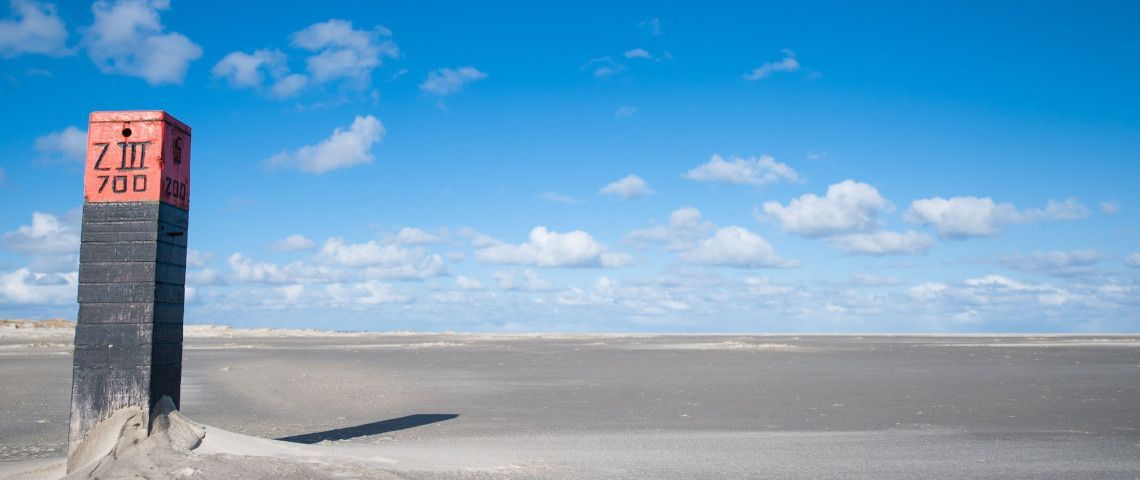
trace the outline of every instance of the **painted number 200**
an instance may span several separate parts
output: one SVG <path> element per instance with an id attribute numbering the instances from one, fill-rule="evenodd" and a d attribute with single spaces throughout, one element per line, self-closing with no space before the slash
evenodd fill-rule
<path id="1" fill-rule="evenodd" d="M 101 193 L 105 191 L 109 185 L 113 193 L 124 193 L 128 191 L 128 187 L 131 191 L 138 192 L 145 192 L 147 188 L 147 177 L 144 173 L 132 176 L 122 175 L 111 176 L 107 175 L 99 175 L 98 178 L 102 180 L 98 191 Z"/>
<path id="2" fill-rule="evenodd" d="M 164 186 L 165 194 L 173 198 L 186 200 L 188 193 L 188 188 L 186 184 L 182 182 L 168 178 L 164 178 Z"/>

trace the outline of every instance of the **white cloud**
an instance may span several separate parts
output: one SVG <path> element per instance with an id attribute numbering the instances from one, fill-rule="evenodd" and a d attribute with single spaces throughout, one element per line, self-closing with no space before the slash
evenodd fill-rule
<path id="1" fill-rule="evenodd" d="M 1103 201 L 1099 203 L 1099 207 L 1102 212 L 1108 214 L 1117 214 L 1120 210 L 1120 204 L 1114 200 L 1109 201 Z"/>
<path id="2" fill-rule="evenodd" d="M 261 89 L 266 83 L 266 72 L 271 80 L 268 92 L 272 97 L 283 98 L 293 96 L 309 84 L 308 76 L 298 74 L 291 74 L 288 68 L 286 55 L 278 50 L 258 49 L 251 54 L 242 52 L 232 52 L 221 59 L 211 70 L 212 75 L 216 78 L 226 79 L 233 88 L 244 88 Z"/>
<path id="3" fill-rule="evenodd" d="M 899 285 L 903 282 L 899 278 L 892 276 L 884 276 L 862 273 L 856 273 L 851 275 L 851 283 L 856 285 L 868 287 L 889 286 Z"/>
<path id="4" fill-rule="evenodd" d="M 950 199 L 937 197 L 928 199 L 915 200 L 905 215 L 907 222 L 934 225 L 942 236 L 950 238 L 959 238 L 977 236 L 997 236 L 1005 226 L 1021 222 L 1021 214 L 1013 204 L 1009 203 L 996 204 L 991 198 L 965 197 L 954 197 Z"/>
<path id="5" fill-rule="evenodd" d="M 443 258 L 438 254 L 428 252 L 422 248 L 407 248 L 392 244 L 384 244 L 374 241 L 356 244 L 348 243 L 336 236 L 325 241 L 319 253 L 319 259 L 334 265 L 348 267 L 366 267 L 364 274 L 369 277 L 381 278 L 421 279 L 445 274 L 447 269 Z"/>
<path id="6" fill-rule="evenodd" d="M 777 296 L 782 297 L 788 296 L 796 293 L 796 288 L 781 284 L 767 277 L 747 277 L 744 282 L 748 287 L 748 292 L 753 295 L 768 297 L 773 297 Z"/>
<path id="7" fill-rule="evenodd" d="M 716 225 L 703 219 L 699 210 L 691 207 L 684 207 L 671 212 L 669 225 L 630 231 L 622 241 L 638 246 L 661 245 L 668 250 L 679 252 L 678 257 L 681 261 L 695 265 L 724 266 L 743 268 L 794 267 L 799 263 L 779 257 L 766 239 L 739 226 L 729 226 L 716 229 Z M 713 235 L 708 238 L 708 233 L 715 229 Z"/>
<path id="8" fill-rule="evenodd" d="M 456 283 L 459 288 L 465 290 L 482 290 L 484 287 L 482 283 L 475 279 L 463 276 L 456 276 Z"/>
<path id="9" fill-rule="evenodd" d="M 578 287 L 571 287 L 558 293 L 555 298 L 555 303 L 559 305 L 570 306 L 579 306 L 595 304 L 598 300 L 590 295 L 584 290 Z"/>
<path id="10" fill-rule="evenodd" d="M 1137 290 L 1134 276 L 1086 276 L 1062 279 L 1053 285 L 983 271 L 959 280 L 930 278 L 915 286 L 889 272 L 855 269 L 838 277 L 764 278 L 763 271 L 697 267 L 674 263 L 639 276 L 639 269 L 625 270 L 619 278 L 579 271 L 555 273 L 549 278 L 539 277 L 537 267 L 513 267 L 474 276 L 478 268 L 428 282 L 399 283 L 364 275 L 365 267 L 347 267 L 316 257 L 320 271 L 273 283 L 231 283 L 196 288 L 199 312 L 233 323 L 255 311 L 263 318 L 316 314 L 361 321 L 383 310 L 394 323 L 384 328 L 538 331 L 658 330 L 747 329 L 758 321 L 772 329 L 805 331 L 870 330 L 920 331 L 1037 330 L 1061 331 L 1128 330 Z M 329 328 L 362 328 L 335 322 Z"/>
<path id="11" fill-rule="evenodd" d="M 703 300 L 699 296 L 672 288 L 637 280 L 627 283 L 619 282 L 605 276 L 599 276 L 595 281 L 592 289 L 574 286 L 561 290 L 554 298 L 556 305 L 573 306 L 586 306 L 608 309 L 619 309 L 640 316 L 648 315 L 657 317 L 694 310 L 694 304 Z"/>
<path id="12" fill-rule="evenodd" d="M 3 235 L 3 245 L 8 250 L 29 255 L 31 259 L 29 266 L 36 271 L 47 271 L 51 272 L 70 271 L 76 268 L 80 243 L 79 212 L 74 212 L 62 218 L 48 213 L 33 212 L 31 224 L 18 227 L 15 231 L 8 232 Z"/>
<path id="13" fill-rule="evenodd" d="M 347 243 L 341 238 L 334 237 L 325 241 L 321 249 L 320 254 L 324 259 L 341 265 L 355 267 L 371 265 L 392 265 L 406 262 L 414 256 L 419 256 L 413 251 L 393 244 L 382 244 L 376 241 L 371 241 L 357 244 Z"/>
<path id="14" fill-rule="evenodd" d="M 654 18 L 637 23 L 638 28 L 652 35 L 657 36 L 662 34 L 661 28 L 661 24 L 659 18 Z"/>
<path id="15" fill-rule="evenodd" d="M 38 54 L 52 56 L 70 55 L 72 51 L 66 45 L 68 33 L 63 21 L 57 14 L 55 5 L 32 0 L 11 0 L 10 5 L 14 18 L 0 20 L 0 57 L 11 58 L 25 54 Z"/>
<path id="16" fill-rule="evenodd" d="M 239 87 L 260 87 L 265 80 L 264 69 L 277 70 L 285 68 L 286 55 L 278 50 L 258 49 L 251 54 L 236 51 L 228 54 L 219 61 L 210 71 L 215 78 L 223 78 L 229 81 L 232 86 Z"/>
<path id="17" fill-rule="evenodd" d="M 911 298 L 928 302 L 942 302 L 944 306 L 957 311 L 954 317 L 970 320 L 975 318 L 979 310 L 999 311 L 1005 315 L 1014 312 L 1034 311 L 1040 313 L 1033 305 L 1039 305 L 1047 308 L 1083 304 L 1089 301 L 1088 295 L 1073 292 L 1068 289 L 1046 284 L 1035 284 L 1018 281 L 1002 275 L 991 274 L 967 279 L 958 284 L 928 283 L 910 288 Z M 1004 307 L 1009 310 L 997 310 Z"/>
<path id="18" fill-rule="evenodd" d="M 508 268 L 480 277 L 464 271 L 445 281 L 398 283 L 365 275 L 366 267 L 344 267 L 330 260 L 314 257 L 320 264 L 309 272 L 281 274 L 278 282 L 227 283 L 196 288 L 199 311 L 233 322 L 254 311 L 284 319 L 302 312 L 327 312 L 329 318 L 371 318 L 382 308 L 398 323 L 385 328 L 409 328 L 535 331 L 586 331 L 652 328 L 660 330 L 715 328 L 725 330 L 746 329 L 760 321 L 774 329 L 807 331 L 872 330 L 940 331 L 947 330 L 1048 330 L 1127 329 L 1137 289 L 1132 276 L 1066 278 L 1052 285 L 981 272 L 961 280 L 934 279 L 916 286 L 885 273 L 868 270 L 831 280 L 808 277 L 796 280 L 755 275 L 763 269 L 738 271 L 673 264 L 640 278 L 637 269 L 624 271 L 621 278 L 565 271 L 547 279 L 537 276 L 538 269 Z M 330 328 L 354 328 L 340 322 Z M 539 318 L 535 323 L 518 318 Z"/>
<path id="19" fill-rule="evenodd" d="M 333 19 L 325 22 L 315 24 L 292 34 L 291 38 L 294 46 L 315 53 L 306 59 L 308 70 L 314 82 L 323 83 L 338 79 L 356 80 L 361 86 L 370 83 L 372 71 L 381 65 L 384 58 L 399 58 L 399 48 L 390 38 L 391 32 L 382 27 L 369 31 L 354 29 L 350 21 Z"/>
<path id="20" fill-rule="evenodd" d="M 659 244 L 664 245 L 670 250 L 683 250 L 691 248 L 716 227 L 714 223 L 703 220 L 699 210 L 692 207 L 684 207 L 671 212 L 669 225 L 635 230 L 626 235 L 623 241 L 635 245 Z"/>
<path id="21" fill-rule="evenodd" d="M 781 72 L 794 72 L 799 70 L 801 66 L 795 57 L 795 53 L 788 49 L 783 49 L 784 57 L 778 61 L 766 63 L 744 75 L 745 80 L 757 80 L 765 78 L 774 73 Z"/>
<path id="22" fill-rule="evenodd" d="M 472 295 L 465 291 L 457 290 L 447 290 L 436 293 L 431 297 L 433 302 L 442 304 L 455 303 L 463 303 L 472 304 Z"/>
<path id="23" fill-rule="evenodd" d="M 544 291 L 549 290 L 553 287 L 550 283 L 543 279 L 535 272 L 528 269 L 518 272 L 502 270 L 493 272 L 492 276 L 495 280 L 498 287 L 504 290 L 529 291 Z"/>
<path id="24" fill-rule="evenodd" d="M 618 268 L 628 266 L 633 264 L 633 258 L 628 254 L 620 252 L 603 252 L 599 258 L 599 265 L 606 268 Z"/>
<path id="25" fill-rule="evenodd" d="M 645 49 L 641 48 L 633 48 L 622 53 L 618 60 L 609 55 L 593 58 L 583 64 L 580 68 L 583 71 L 590 71 L 593 76 L 597 78 L 602 78 L 614 75 L 623 72 L 627 66 L 619 61 L 622 57 L 628 61 L 649 60 L 660 62 L 661 59 L 653 55 Z M 666 50 L 662 55 L 662 59 L 672 60 L 671 54 Z"/>
<path id="26" fill-rule="evenodd" d="M 479 70 L 472 66 L 467 66 L 454 69 L 446 68 L 437 69 L 429 72 L 425 80 L 418 86 L 422 91 L 429 94 L 440 96 L 445 96 L 460 92 L 466 84 L 487 78 L 487 74 Z"/>
<path id="27" fill-rule="evenodd" d="M 654 56 L 644 49 L 640 48 L 636 48 L 625 52 L 624 54 L 625 58 L 630 59 L 647 59 L 651 60 L 654 59 Z"/>
<path id="28" fill-rule="evenodd" d="M 1003 266 L 1017 270 L 1056 276 L 1068 276 L 1091 273 L 1095 264 L 1100 262 L 1103 257 L 1101 253 L 1095 250 L 1074 250 L 1070 251 L 1040 251 L 1027 255 L 1013 255 L 1002 259 L 999 263 Z"/>
<path id="29" fill-rule="evenodd" d="M 414 245 L 437 244 L 445 241 L 442 236 L 428 232 L 418 228 L 410 227 L 402 227 L 394 237 L 394 241 L 401 244 Z"/>
<path id="30" fill-rule="evenodd" d="M 904 233 L 881 231 L 870 233 L 859 233 L 836 236 L 829 239 L 847 253 L 856 254 L 872 255 L 919 254 L 927 251 L 934 245 L 934 238 L 927 234 L 911 230 Z"/>
<path id="31" fill-rule="evenodd" d="M 693 249 L 680 253 L 679 258 L 688 263 L 700 265 L 747 268 L 788 267 L 796 264 L 776 255 L 774 248 L 761 236 L 738 226 L 729 226 L 718 229 L 713 236 L 700 242 Z"/>
<path id="32" fill-rule="evenodd" d="M 391 303 L 404 303 L 412 300 L 411 295 L 398 291 L 390 285 L 375 281 L 368 281 L 354 284 L 332 284 L 327 287 L 326 291 L 334 301 L 341 305 L 373 306 Z"/>
<path id="33" fill-rule="evenodd" d="M 258 262 L 246 257 L 240 251 L 232 254 L 226 259 L 231 271 L 233 280 L 237 282 L 266 283 L 296 283 L 302 281 L 312 281 L 320 276 L 317 270 L 298 261 L 283 266 L 266 262 Z"/>
<path id="34" fill-rule="evenodd" d="M 1125 264 L 1131 267 L 1136 268 L 1140 268 L 1140 253 L 1134 253 L 1130 255 L 1125 259 Z"/>
<path id="35" fill-rule="evenodd" d="M 1088 217 L 1091 213 L 1089 209 L 1074 198 L 1070 198 L 1062 202 L 1050 199 L 1044 209 L 1028 209 L 1022 212 L 1024 217 L 1024 221 L 1029 222 L 1055 220 L 1061 221 L 1076 220 Z"/>
<path id="36" fill-rule="evenodd" d="M 231 270 L 226 280 L 232 284 L 344 284 L 341 288 L 348 288 L 353 284 L 382 279 L 407 280 L 415 281 L 448 274 L 446 264 L 442 256 L 419 247 L 410 248 L 394 243 L 394 237 L 383 242 L 375 240 L 359 243 L 351 243 L 335 236 L 324 241 L 311 263 L 299 261 L 283 264 L 256 261 L 239 252 L 230 255 L 226 260 Z M 288 251 L 312 248 L 313 241 L 299 235 L 294 235 L 272 245 L 275 250 Z"/>
<path id="37" fill-rule="evenodd" d="M 278 80 L 271 86 L 269 92 L 271 96 L 279 98 L 287 98 L 295 95 L 305 88 L 309 83 L 308 77 L 301 74 L 289 74 Z"/>
<path id="38" fill-rule="evenodd" d="M 630 264 L 633 260 L 626 254 L 608 252 L 605 246 L 598 242 L 588 233 L 578 230 L 562 233 L 547 230 L 545 226 L 538 226 L 531 230 L 528 242 L 517 245 L 504 243 L 484 236 L 471 238 L 476 248 L 475 256 L 479 261 L 491 264 L 509 264 L 532 265 L 547 267 L 621 267 Z"/>
<path id="39" fill-rule="evenodd" d="M 281 295 L 285 302 L 290 303 L 296 303 L 305 290 L 305 286 L 300 284 L 295 284 L 293 285 L 288 285 L 274 288 L 274 290 Z"/>
<path id="40" fill-rule="evenodd" d="M 3 237 L 5 247 L 13 251 L 31 254 L 61 254 L 78 252 L 80 238 L 78 226 L 73 222 L 65 222 L 58 217 L 49 213 L 33 212 L 31 224 L 18 227 L 16 231 L 5 233 Z"/>
<path id="41" fill-rule="evenodd" d="M 1035 288 L 1027 284 L 1016 281 L 1004 276 L 991 274 L 982 277 L 966 279 L 964 282 L 966 285 L 978 287 L 991 287 L 1012 290 L 1032 290 Z"/>
<path id="42" fill-rule="evenodd" d="M 620 106 L 615 110 L 614 114 L 613 114 L 615 118 L 627 118 L 635 114 L 638 110 L 638 108 L 634 106 Z"/>
<path id="43" fill-rule="evenodd" d="M 336 169 L 347 168 L 373 161 L 372 147 L 385 136 L 384 126 L 376 117 L 369 115 L 364 117 L 357 116 L 347 131 L 340 128 L 335 129 L 331 137 L 316 145 L 304 146 L 294 152 L 281 152 L 270 158 L 267 163 L 272 167 L 292 168 L 311 173 L 322 173 Z"/>
<path id="44" fill-rule="evenodd" d="M 74 303 L 76 298 L 78 273 L 73 272 L 62 274 L 35 273 L 26 268 L 21 268 L 11 272 L 0 272 L 0 304 L 43 305 L 65 305 Z"/>
<path id="45" fill-rule="evenodd" d="M 807 236 L 826 236 L 844 233 L 875 230 L 880 226 L 879 214 L 890 208 L 890 203 L 871 185 L 851 180 L 845 180 L 828 187 L 827 194 L 823 198 L 810 193 L 793 200 L 786 206 L 774 201 L 764 202 L 763 211 L 766 216 L 776 220 L 784 231 Z"/>
<path id="46" fill-rule="evenodd" d="M 170 0 L 98 0 L 92 6 L 95 22 L 85 30 L 83 44 L 89 56 L 102 72 L 141 77 L 151 85 L 168 84 L 181 84 L 190 63 L 202 56 L 202 48 L 180 33 L 164 33 L 165 27 L 161 22 L 159 11 L 169 9 Z"/>
<path id="47" fill-rule="evenodd" d="M 721 267 L 752 268 L 781 267 L 796 267 L 798 262 L 781 258 L 765 238 L 739 226 L 718 227 L 713 223 L 702 218 L 699 210 L 686 206 L 686 208 L 678 209 L 669 215 L 669 225 L 633 230 L 624 238 L 624 242 L 638 246 L 661 245 L 667 250 L 677 252 L 677 259 L 693 265 Z"/>
<path id="48" fill-rule="evenodd" d="M 792 200 L 786 206 L 774 201 L 764 202 L 762 212 L 756 212 L 757 221 L 774 219 L 785 232 L 811 237 L 822 237 L 848 254 L 884 256 L 882 255 L 917 254 L 926 252 L 935 244 L 934 238 L 927 234 L 914 231 L 900 232 L 880 231 L 882 224 L 879 215 L 894 208 L 872 185 L 848 179 L 829 186 L 826 194 L 822 197 L 809 193 Z"/>
<path id="49" fill-rule="evenodd" d="M 585 201 L 562 194 L 548 191 L 539 194 L 539 197 L 547 201 L 566 204 L 578 204 L 583 203 Z"/>
<path id="50" fill-rule="evenodd" d="M 203 252 L 196 249 L 190 248 L 187 252 L 186 266 L 192 268 L 201 268 L 206 266 L 214 258 L 214 254 L 210 252 Z"/>
<path id="51" fill-rule="evenodd" d="M 829 159 L 831 156 L 828 152 L 824 151 L 809 150 L 805 155 L 805 159 L 809 161 L 820 161 Z"/>
<path id="52" fill-rule="evenodd" d="M 468 238 L 474 248 L 484 248 L 503 243 L 489 236 L 490 235 L 483 234 L 470 227 L 461 227 L 458 232 L 460 236 Z"/>
<path id="53" fill-rule="evenodd" d="M 1063 202 L 1049 200 L 1045 208 L 1020 210 L 1011 203 L 996 203 L 989 197 L 983 198 L 967 196 L 947 199 L 940 197 L 915 200 L 904 216 L 908 222 L 935 226 L 941 237 L 948 238 L 989 237 L 997 236 L 1009 225 L 1052 220 L 1073 220 L 1086 217 L 1089 213 L 1088 208 L 1082 205 L 1075 199 L 1071 198 Z"/>
<path id="54" fill-rule="evenodd" d="M 73 126 L 69 126 L 60 131 L 51 133 L 38 137 L 34 141 L 34 149 L 41 154 L 42 160 L 49 163 L 76 163 L 81 164 L 85 160 L 87 145 L 87 132 Z"/>
<path id="55" fill-rule="evenodd" d="M 269 246 L 270 251 L 286 252 L 310 250 L 316 247 L 316 242 L 300 234 L 294 234 L 273 243 Z"/>
<path id="56" fill-rule="evenodd" d="M 296 95 L 308 86 L 343 80 L 357 88 L 364 88 L 370 85 L 373 71 L 380 66 L 385 58 L 399 58 L 399 48 L 390 38 L 391 32 L 381 26 L 370 31 L 354 29 L 350 21 L 334 19 L 312 25 L 291 35 L 292 46 L 311 53 L 306 57 L 307 74 L 291 72 L 288 66 L 288 55 L 276 49 L 261 49 L 248 53 L 238 51 L 229 53 L 212 68 L 214 78 L 224 78 L 235 88 L 265 89 L 270 96 L 278 98 L 288 98 Z"/>
<path id="57" fill-rule="evenodd" d="M 607 77 L 622 72 L 626 66 L 614 61 L 611 56 L 604 56 L 591 59 L 580 67 L 582 71 L 592 71 L 592 75 L 598 78 Z"/>
<path id="58" fill-rule="evenodd" d="M 653 193 L 646 182 L 641 177 L 631 174 L 623 178 L 610 183 L 598 191 L 602 194 L 616 196 L 626 199 L 642 197 Z"/>
<path id="59" fill-rule="evenodd" d="M 691 180 L 743 185 L 749 185 L 762 186 L 782 180 L 791 181 L 802 181 L 801 177 L 788 165 L 775 161 L 773 157 L 765 155 L 758 158 L 754 157 L 743 158 L 732 156 L 728 162 L 719 155 L 713 154 L 708 162 L 698 166 L 686 173 L 685 177 Z"/>
<path id="60" fill-rule="evenodd" d="M 186 284 L 188 288 L 212 285 L 221 285 L 225 283 L 221 275 L 217 270 L 210 268 L 188 268 L 186 274 Z"/>
<path id="61" fill-rule="evenodd" d="M 945 293 L 950 288 L 947 284 L 939 282 L 926 282 L 921 284 L 910 287 L 908 290 L 912 296 L 919 299 L 928 300 L 938 297 Z"/>

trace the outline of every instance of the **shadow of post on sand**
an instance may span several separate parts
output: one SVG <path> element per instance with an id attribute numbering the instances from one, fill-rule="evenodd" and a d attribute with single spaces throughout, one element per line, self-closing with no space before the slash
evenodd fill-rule
<path id="1" fill-rule="evenodd" d="M 277 440 L 295 443 L 308 444 L 314 444 L 327 440 L 332 441 L 343 440 L 385 433 L 412 428 L 453 419 L 458 417 L 458 414 L 415 414 L 407 416 L 374 422 L 360 425 L 278 438 Z"/>

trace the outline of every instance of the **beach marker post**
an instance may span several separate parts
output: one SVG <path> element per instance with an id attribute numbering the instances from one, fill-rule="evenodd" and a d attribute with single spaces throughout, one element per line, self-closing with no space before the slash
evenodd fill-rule
<path id="1" fill-rule="evenodd" d="M 116 111 L 90 113 L 84 179 L 84 197 L 78 284 L 78 312 L 74 347 L 71 413 L 69 429 L 68 470 L 72 471 L 72 456 L 93 427 L 119 409 L 138 406 L 149 427 L 151 409 L 164 396 L 169 396 L 177 407 L 180 395 L 188 216 L 190 192 L 190 158 L 191 128 L 163 111 Z"/>

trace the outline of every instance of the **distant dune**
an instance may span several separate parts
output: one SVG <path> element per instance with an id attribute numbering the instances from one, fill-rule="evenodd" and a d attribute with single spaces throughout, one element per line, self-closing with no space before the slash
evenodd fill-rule
<path id="1" fill-rule="evenodd" d="M 75 329 L 75 323 L 64 319 L 48 319 L 46 320 L 0 320 L 0 329 L 43 329 L 47 328 L 62 329 Z"/>

